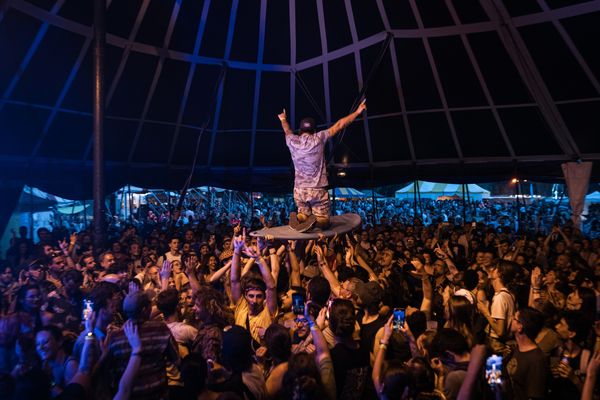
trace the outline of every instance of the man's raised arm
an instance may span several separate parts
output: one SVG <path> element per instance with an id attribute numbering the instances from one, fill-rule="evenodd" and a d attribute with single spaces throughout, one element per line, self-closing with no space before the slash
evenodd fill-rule
<path id="1" fill-rule="evenodd" d="M 287 120 L 287 117 L 285 109 L 283 109 L 283 112 L 277 115 L 281 123 L 283 129 L 286 135 L 293 134 L 293 133 Z"/>
<path id="2" fill-rule="evenodd" d="M 340 119 L 333 125 L 329 129 L 329 136 L 332 137 L 334 136 L 352 123 L 366 108 L 366 98 L 359 105 L 355 111 L 345 117 Z"/>

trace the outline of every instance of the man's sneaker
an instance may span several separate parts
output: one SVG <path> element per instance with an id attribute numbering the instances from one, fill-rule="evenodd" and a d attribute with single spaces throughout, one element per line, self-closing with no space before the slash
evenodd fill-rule
<path id="1" fill-rule="evenodd" d="M 297 224 L 297 227 L 293 227 L 290 223 L 290 227 L 296 231 L 301 233 L 310 230 L 315 224 L 317 220 L 315 216 L 313 215 L 309 215 L 311 216 L 308 216 L 307 220 L 301 223 Z"/>

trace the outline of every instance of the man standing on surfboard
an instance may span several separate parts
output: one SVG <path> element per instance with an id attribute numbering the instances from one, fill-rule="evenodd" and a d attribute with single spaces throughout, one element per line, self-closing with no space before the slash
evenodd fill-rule
<path id="1" fill-rule="evenodd" d="M 289 126 L 285 109 L 278 115 L 285 133 L 285 139 L 293 160 L 295 172 L 294 193 L 294 199 L 299 211 L 290 213 L 290 227 L 300 232 L 304 232 L 308 230 L 314 225 L 321 229 L 325 229 L 329 226 L 331 206 L 327 189 L 328 183 L 324 152 L 326 142 L 353 122 L 366 108 L 366 100 L 363 100 L 354 112 L 342 118 L 329 128 L 315 133 L 316 124 L 314 118 L 303 118 L 300 122 L 299 134 L 295 135 Z"/>

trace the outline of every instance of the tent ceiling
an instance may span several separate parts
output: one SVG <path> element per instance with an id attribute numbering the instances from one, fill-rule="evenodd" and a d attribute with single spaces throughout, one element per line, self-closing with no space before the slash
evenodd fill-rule
<path id="1" fill-rule="evenodd" d="M 454 181 L 479 181 L 503 179 L 514 174 L 545 180 L 561 179 L 560 162 L 577 159 L 600 160 L 600 59 L 595 38 L 600 37 L 600 1 L 568 0 L 507 1 L 495 0 L 276 0 L 107 0 L 106 82 L 107 86 L 106 154 L 108 189 L 116 189 L 126 183 L 142 186 L 177 188 L 184 182 L 203 123 L 211 119 L 200 139 L 199 165 L 193 183 L 251 190 L 286 190 L 291 187 L 290 158 L 275 114 L 286 107 L 294 126 L 301 117 L 312 114 L 323 127 L 349 112 L 360 90 L 367 84 L 368 113 L 365 120 L 356 121 L 334 148 L 333 167 L 347 167 L 348 175 L 337 184 L 361 187 L 410 180 L 415 177 Z M 69 197 L 88 196 L 91 190 L 92 74 L 92 0 L 6 0 L 0 10 L 0 131 L 4 140 L 0 150 L 0 164 L 10 180 L 26 182 Z M 224 64 L 227 76 L 217 92 L 215 111 L 210 113 L 211 98 Z M 389 31 L 394 36 L 378 68 L 371 74 Z M 597 164 L 592 178 L 600 178 Z"/>

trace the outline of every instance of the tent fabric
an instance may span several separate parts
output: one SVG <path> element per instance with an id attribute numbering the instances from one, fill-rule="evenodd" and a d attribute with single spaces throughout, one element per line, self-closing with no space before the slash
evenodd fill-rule
<path id="1" fill-rule="evenodd" d="M 19 200 L 23 187 L 17 184 L 9 185 L 4 185 L 0 184 L 0 197 L 2 200 L 2 207 L 0 207 L 0 235 L 3 232 Z"/>
<path id="2" fill-rule="evenodd" d="M 596 39 L 600 34 L 600 2 L 575 0 L 546 2 L 458 1 L 437 2 L 401 0 L 363 1 L 153 0 L 149 1 L 107 1 L 105 160 L 106 193 L 128 185 L 180 190 L 189 175 L 194 152 L 199 141 L 198 165 L 192 176 L 191 186 L 213 186 L 244 191 L 287 192 L 293 188 L 291 161 L 277 115 L 285 107 L 293 129 L 304 116 L 313 116 L 321 130 L 350 112 L 364 89 L 368 111 L 327 147 L 330 186 L 369 188 L 417 179 L 456 183 L 506 180 L 517 172 L 520 178 L 547 182 L 563 182 L 561 163 L 575 160 L 600 161 L 600 142 L 595 139 L 600 128 L 600 73 Z M 92 198 L 92 69 L 93 1 L 69 0 L 10 0 L 0 10 L 0 130 L 4 144 L 0 148 L 0 169 L 10 181 L 19 181 L 68 199 Z M 596 162 L 592 168 L 592 180 L 600 181 L 600 165 Z M 343 179 L 335 175 L 341 168 L 347 173 Z M 226 78 L 217 86 L 222 69 Z"/>
<path id="3" fill-rule="evenodd" d="M 457 196 L 462 198 L 462 184 L 455 184 L 439 183 L 423 181 L 418 181 L 419 193 L 422 198 L 428 198 L 449 197 Z M 472 199 L 479 199 L 489 197 L 490 192 L 475 184 L 467 184 L 469 194 Z M 411 183 L 395 192 L 396 198 L 404 198 L 413 199 L 415 191 L 415 183 Z"/>
<path id="4" fill-rule="evenodd" d="M 581 227 L 581 218 L 584 208 L 585 197 L 588 189 L 592 164 L 588 162 L 579 163 L 571 162 L 562 164 L 563 171 L 567 187 L 569 199 L 569 203 L 571 207 L 572 213 L 571 218 L 576 227 Z"/>
<path id="5" fill-rule="evenodd" d="M 598 191 L 596 191 L 589 194 L 585 197 L 585 200 L 593 203 L 600 202 L 600 192 Z"/>
<path id="6" fill-rule="evenodd" d="M 371 196 L 366 194 L 356 189 L 352 188 L 347 188 L 344 187 L 331 189 L 329 191 L 330 198 L 331 197 L 335 196 L 336 199 L 347 198 L 363 198 Z"/>

